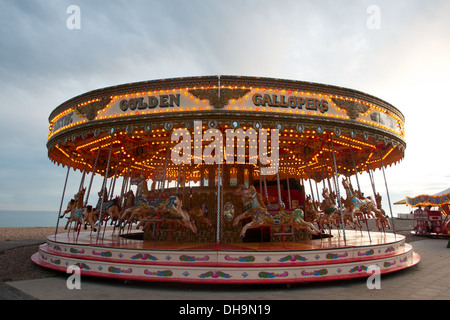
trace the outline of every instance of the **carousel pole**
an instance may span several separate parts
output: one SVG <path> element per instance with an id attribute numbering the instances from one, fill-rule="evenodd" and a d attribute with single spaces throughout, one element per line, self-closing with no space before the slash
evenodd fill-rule
<path id="1" fill-rule="evenodd" d="M 94 175 L 95 177 L 95 172 L 98 161 L 101 148 L 99 147 L 97 154 L 96 159 L 94 163 L 93 169 L 88 191 L 86 196 L 85 205 L 89 204 L 88 203 L 88 201 L 90 194 L 91 188 L 93 181 Z"/>
<path id="2" fill-rule="evenodd" d="M 128 177 L 128 169 L 125 177 L 125 173 L 123 176 L 122 186 L 121 188 L 120 197 L 121 201 L 120 201 L 122 209 L 124 206 L 124 200 L 123 202 L 124 198 L 123 198 L 126 188 L 126 181 Z"/>
<path id="3" fill-rule="evenodd" d="M 330 137 L 332 149 L 333 161 L 334 167 L 335 185 L 336 195 L 339 207 L 339 212 L 341 216 L 342 231 L 343 231 L 344 242 L 346 242 L 346 237 L 344 221 L 342 209 L 342 205 L 340 195 L 340 189 L 338 183 L 338 176 L 337 165 L 336 161 L 335 152 L 332 134 L 331 133 Z"/>
<path id="4" fill-rule="evenodd" d="M 262 197 L 263 193 L 263 186 L 262 179 L 261 170 L 260 168 L 259 175 L 259 184 L 260 194 Z"/>
<path id="5" fill-rule="evenodd" d="M 112 185 L 112 186 L 110 185 L 109 193 L 109 197 L 107 197 L 111 200 L 113 197 L 116 181 L 120 164 L 122 154 L 120 153 L 117 166 L 114 175 L 114 177 L 111 183 Z"/>
<path id="6" fill-rule="evenodd" d="M 390 212 L 392 224 L 392 228 L 393 228 L 394 235 L 396 235 L 395 224 L 394 226 L 394 221 L 391 204 L 389 192 L 386 178 L 384 166 L 383 162 L 383 158 L 381 156 L 381 166 L 384 178 L 387 195 Z"/>
<path id="7" fill-rule="evenodd" d="M 372 187 L 374 197 L 375 201 L 375 204 L 378 209 L 382 209 L 377 207 L 379 206 L 378 205 L 376 199 L 376 191 L 374 179 L 373 175 L 373 171 L 370 166 L 368 162 L 367 164 L 368 172 Z"/>
<path id="8" fill-rule="evenodd" d="M 282 200 L 280 184 L 279 171 L 279 169 L 276 174 L 277 184 L 278 200 L 278 202 L 280 206 L 280 209 L 284 204 Z"/>
<path id="9" fill-rule="evenodd" d="M 375 201 L 375 206 L 376 208 L 381 210 L 381 206 L 380 208 L 378 208 L 376 192 L 375 184 L 373 175 L 373 171 L 370 167 L 369 163 L 367 163 L 367 169 L 371 183 L 374 197 Z"/>
<path id="10" fill-rule="evenodd" d="M 64 199 L 67 183 L 71 166 L 71 162 L 72 160 L 71 157 L 68 166 L 68 170 L 67 170 L 65 182 L 62 195 L 58 217 L 55 232 L 55 237 L 57 234 L 58 229 L 59 227 L 59 222 L 62 209 L 62 207 Z"/>
<path id="11" fill-rule="evenodd" d="M 289 207 L 290 211 L 292 209 L 291 200 L 290 188 L 289 177 L 289 171 L 287 168 L 286 173 L 287 184 L 288 198 Z"/>
<path id="12" fill-rule="evenodd" d="M 351 154 L 354 167 L 355 175 L 358 189 L 359 195 L 363 196 L 362 195 L 360 185 L 358 177 L 358 173 L 357 169 L 356 162 L 354 155 L 353 149 L 350 147 Z M 370 231 L 368 225 L 367 217 L 364 215 L 363 217 L 365 222 L 369 238 L 370 243 L 371 242 L 371 238 Z"/>
<path id="13" fill-rule="evenodd" d="M 303 193 L 305 193 L 305 188 L 303 180 L 303 171 L 300 175 L 299 182 L 300 185 L 303 189 Z"/>
<path id="14" fill-rule="evenodd" d="M 125 224 L 122 227 L 122 217 L 126 209 L 126 204 L 124 196 L 127 191 L 128 186 L 128 182 L 131 175 L 130 170 L 131 172 L 131 158 L 130 161 L 128 168 L 126 168 L 126 176 L 124 173 L 123 177 L 121 193 L 120 199 L 121 209 L 119 227 L 119 234 L 123 231 Z M 131 204 L 134 205 L 134 204 L 135 203 Z"/>
<path id="15" fill-rule="evenodd" d="M 217 182 L 217 202 L 216 229 L 216 250 L 219 250 L 221 238 L 221 196 L 220 194 L 221 188 L 220 186 L 222 182 L 221 179 L 221 163 L 223 159 L 223 153 L 222 146 L 221 144 L 218 160 Z M 221 83 L 220 74 L 218 77 L 218 96 L 220 100 L 221 94 Z"/>
<path id="16" fill-rule="evenodd" d="M 112 179 L 110 179 L 109 189 L 107 189 L 108 191 L 107 195 L 107 199 L 111 199 L 110 198 L 112 194 L 111 190 L 113 185 L 114 179 L 113 177 Z"/>
<path id="17" fill-rule="evenodd" d="M 165 182 L 167 174 L 168 161 L 169 157 L 170 149 L 170 141 L 171 143 L 170 134 L 169 136 L 168 145 L 167 147 L 165 163 L 164 168 L 164 175 L 162 183 L 161 192 L 161 197 L 165 189 Z"/>
<path id="18" fill-rule="evenodd" d="M 221 164 L 222 158 L 221 160 L 220 154 L 222 153 L 222 149 L 219 153 L 218 165 L 217 178 L 217 202 L 216 229 L 216 250 L 219 250 L 220 245 L 221 241 L 221 210 L 221 190 L 222 192 L 221 186 L 222 182 L 221 173 Z"/>
<path id="19" fill-rule="evenodd" d="M 186 181 L 186 165 L 183 161 L 183 187 L 182 196 L 182 200 L 184 207 L 186 207 L 185 202 L 185 197 Z"/>
<path id="20" fill-rule="evenodd" d="M 307 163 L 306 167 L 308 179 L 310 187 L 312 199 L 314 204 L 315 201 L 315 198 L 313 189 L 310 175 L 309 166 Z"/>
<path id="21" fill-rule="evenodd" d="M 178 176 L 176 188 L 176 194 L 178 194 L 180 185 L 181 173 L 182 164 L 180 162 L 178 170 Z"/>
<path id="22" fill-rule="evenodd" d="M 332 189 L 330 179 L 328 175 L 328 169 L 327 171 L 327 181 L 330 192 L 332 192 Z"/>
<path id="23" fill-rule="evenodd" d="M 87 162 L 86 162 L 82 177 L 81 181 L 80 182 L 79 190 L 80 192 L 84 184 L 86 174 L 87 166 Z"/>
<path id="24" fill-rule="evenodd" d="M 265 174 L 264 177 L 264 188 L 266 200 L 267 203 L 269 203 L 268 191 L 267 188 L 267 180 Z"/>
<path id="25" fill-rule="evenodd" d="M 315 182 L 317 197 L 317 201 L 320 202 L 320 195 L 318 186 L 318 182 L 316 181 L 318 180 L 317 173 L 316 174 L 316 178 Z"/>
<path id="26" fill-rule="evenodd" d="M 109 172 L 110 158 L 111 158 L 112 148 L 114 141 L 112 141 L 110 145 L 110 147 L 107 164 L 105 172 L 105 175 L 102 186 L 102 190 L 105 190 L 107 181 L 107 177 Z M 104 191 L 101 197 L 100 207 L 99 216 L 98 222 L 99 224 L 97 231 L 97 240 L 98 240 L 100 232 L 101 226 L 101 220 L 103 208 L 102 209 L 104 202 Z"/>

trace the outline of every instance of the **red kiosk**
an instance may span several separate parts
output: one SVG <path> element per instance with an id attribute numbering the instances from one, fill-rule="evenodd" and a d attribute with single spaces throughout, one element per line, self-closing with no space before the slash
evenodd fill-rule
<path id="1" fill-rule="evenodd" d="M 448 215 L 450 212 L 450 188 L 434 195 L 421 195 L 414 197 L 406 197 L 406 204 L 418 208 L 413 212 L 415 221 L 414 232 L 418 235 L 431 236 L 446 237 L 450 236 L 450 220 L 448 220 Z"/>

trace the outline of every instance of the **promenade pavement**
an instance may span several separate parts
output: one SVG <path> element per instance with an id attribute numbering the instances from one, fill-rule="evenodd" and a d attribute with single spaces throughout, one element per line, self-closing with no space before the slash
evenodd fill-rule
<path id="1" fill-rule="evenodd" d="M 44 300 L 174 300 L 201 301 L 205 303 L 209 300 L 231 301 L 256 300 L 352 300 L 450 300 L 450 279 L 449 275 L 450 259 L 450 250 L 447 246 L 448 240 L 442 239 L 426 239 L 411 242 L 415 252 L 421 256 L 421 260 L 417 265 L 405 270 L 380 276 L 381 289 L 369 289 L 367 285 L 367 279 L 361 279 L 315 283 L 263 285 L 211 285 L 128 281 L 108 279 L 99 279 L 88 277 L 81 277 L 81 289 L 68 289 L 66 284 L 69 274 L 62 273 L 55 277 L 41 279 L 10 282 L 4 283 L 9 289 L 10 298 L 21 300 L 33 299 Z M 2 290 L 0 286 L 0 300 Z"/>

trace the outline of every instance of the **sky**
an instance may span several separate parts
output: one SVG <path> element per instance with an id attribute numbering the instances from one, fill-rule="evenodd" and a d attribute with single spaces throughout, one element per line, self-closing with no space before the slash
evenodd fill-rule
<path id="1" fill-rule="evenodd" d="M 383 197 L 383 208 L 389 213 L 388 195 L 392 203 L 408 196 L 437 193 L 450 187 L 448 133 L 450 109 L 446 104 L 446 94 L 450 87 L 450 1 L 444 0 L 358 0 L 326 0 L 312 1 L 290 0 L 156 0 L 152 1 L 126 0 L 67 1 L 61 0 L 0 0 L 0 210 L 59 210 L 67 169 L 52 163 L 47 155 L 48 116 L 57 106 L 75 96 L 96 89 L 125 83 L 167 78 L 210 75 L 228 75 L 257 76 L 315 82 L 355 89 L 375 96 L 392 104 L 404 114 L 406 122 L 406 151 L 403 161 L 385 169 L 386 181 L 379 169 L 375 176 L 375 187 Z M 64 207 L 78 188 L 81 174 L 70 171 Z M 362 191 L 372 193 L 368 175 L 360 175 Z M 408 207 L 391 205 L 392 212 L 410 212 Z M 79 15 L 70 9 L 73 4 L 79 8 Z M 101 179 L 94 179 L 94 185 L 100 185 Z"/>

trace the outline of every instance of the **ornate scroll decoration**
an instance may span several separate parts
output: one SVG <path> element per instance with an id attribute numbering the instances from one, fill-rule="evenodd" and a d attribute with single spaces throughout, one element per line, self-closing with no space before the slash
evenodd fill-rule
<path id="1" fill-rule="evenodd" d="M 361 113 L 364 113 L 368 111 L 370 107 L 362 104 L 358 102 L 348 100 L 344 100 L 335 98 L 332 98 L 332 100 L 339 108 L 344 109 L 347 111 L 347 115 L 352 119 L 354 120 L 358 118 Z"/>
<path id="2" fill-rule="evenodd" d="M 87 118 L 89 120 L 93 120 L 96 118 L 98 110 L 103 110 L 111 101 L 110 97 L 104 97 L 100 99 L 100 100 L 92 102 L 88 104 L 75 107 L 75 110 L 83 116 Z"/>
<path id="3" fill-rule="evenodd" d="M 220 89 L 220 98 L 217 89 L 191 89 L 187 91 L 199 99 L 204 100 L 202 99 L 207 99 L 214 108 L 221 109 L 227 105 L 230 99 L 238 99 L 242 97 L 250 91 L 250 89 Z"/>

